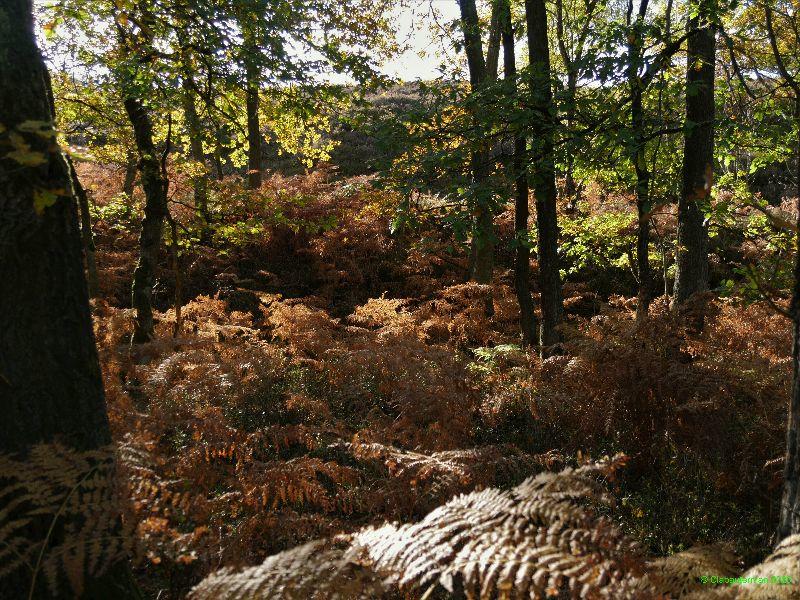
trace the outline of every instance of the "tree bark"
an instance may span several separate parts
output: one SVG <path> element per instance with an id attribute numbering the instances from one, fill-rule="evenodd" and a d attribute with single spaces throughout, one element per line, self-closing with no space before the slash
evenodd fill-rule
<path id="1" fill-rule="evenodd" d="M 133 128 L 139 155 L 139 165 L 142 185 L 145 195 L 145 205 L 139 241 L 140 252 L 138 261 L 134 274 L 132 288 L 132 305 L 136 312 L 132 343 L 137 344 L 152 340 L 154 333 L 154 326 L 151 300 L 162 235 L 163 223 L 167 213 L 167 195 L 168 181 L 159 160 L 153 137 L 152 118 L 140 99 L 128 97 L 124 102 L 125 108 Z"/>
<path id="2" fill-rule="evenodd" d="M 511 169 L 511 177 L 515 186 L 515 211 L 514 215 L 515 241 L 514 281 L 516 294 L 520 310 L 520 324 L 522 345 L 528 347 L 536 344 L 538 324 L 530 289 L 530 253 L 528 228 L 529 214 L 529 189 L 525 162 L 526 142 L 524 131 L 517 122 L 514 138 L 514 153 Z M 495 6 L 498 10 L 502 39 L 504 66 L 504 76 L 509 94 L 516 102 L 518 95 L 515 48 L 509 0 L 495 0 Z"/>
<path id="3" fill-rule="evenodd" d="M 714 124 L 715 113 L 714 94 L 715 52 L 715 28 L 710 24 L 701 23 L 702 15 L 690 19 L 687 25 L 690 31 L 697 31 L 687 39 L 686 122 L 684 138 L 683 171 L 682 191 L 678 207 L 678 216 L 674 305 L 678 306 L 695 293 L 707 290 L 709 286 L 708 245 L 708 234 L 702 207 L 709 200 L 713 182 Z M 698 0 L 691 3 L 697 7 Z"/>
<path id="4" fill-rule="evenodd" d="M 488 145 L 484 142 L 479 142 L 471 155 L 471 166 L 473 185 L 473 210 L 474 220 L 471 245 L 471 264 L 470 273 L 471 279 L 479 283 L 487 283 L 491 281 L 494 257 L 494 237 L 493 216 L 490 199 L 490 191 L 487 187 L 490 170 Z M 469 71 L 471 90 L 473 94 L 482 91 L 487 80 L 487 70 L 483 52 L 478 18 L 475 0 L 459 0 L 462 27 Z M 480 120 L 477 110 L 473 106 L 473 124 L 478 128 Z"/>
<path id="5" fill-rule="evenodd" d="M 54 115 L 49 90 L 49 78 L 35 41 L 31 0 L 5 0 L 0 5 L 0 113 L 4 129 L 0 134 L 0 147 L 6 148 L 12 133 L 28 145 L 30 156 L 41 164 L 22 164 L 0 152 L 0 410 L 0 453 L 24 456 L 34 444 L 57 442 L 79 451 L 99 449 L 111 442 L 100 368 L 93 333 L 87 288 L 83 265 L 78 213 L 69 163 L 55 143 Z M 28 598 L 32 583 L 30 573 L 20 570 L 5 575 L 0 586 L 0 599 Z M 119 580 L 107 578 L 100 593 L 97 580 L 88 583 L 87 597 L 127 597 L 115 584 Z M 58 531 L 46 538 L 47 523 L 35 521 L 28 526 L 31 539 L 48 539 L 55 544 Z M 15 491 L 6 489 L 0 497 L 0 512 L 13 509 Z M 31 594 L 33 598 L 53 598 L 40 581 Z M 20 124 L 48 123 L 35 132 L 21 128 Z M 58 597 L 72 597 L 66 589 Z"/>
<path id="6" fill-rule="evenodd" d="M 93 236 L 89 203 L 87 194 L 78 177 L 71 159 L 67 157 L 67 161 L 74 193 L 76 197 L 79 209 L 81 227 L 80 228 L 86 273 L 89 297 L 96 298 L 99 292 L 99 281 L 96 260 L 96 251 Z"/>
<path id="7" fill-rule="evenodd" d="M 215 127 L 213 160 L 215 171 L 215 176 L 218 181 L 223 181 L 225 174 L 223 164 L 223 146 L 221 138 L 222 132 L 220 125 Z"/>
<path id="8" fill-rule="evenodd" d="M 203 232 L 207 232 L 207 226 L 210 222 L 210 216 L 208 208 L 208 174 L 205 163 L 205 156 L 202 139 L 202 125 L 198 116 L 195 101 L 195 95 L 190 74 L 185 74 L 183 82 L 183 95 L 182 99 L 187 133 L 189 140 L 189 155 L 193 162 L 202 165 L 204 171 L 193 176 L 193 191 L 195 211 L 202 224 Z"/>
<path id="9" fill-rule="evenodd" d="M 499 58 L 501 42 L 501 17 L 498 2 L 493 2 L 491 11 L 489 35 L 487 44 L 486 61 L 487 79 L 490 81 L 496 81 L 498 77 Z"/>
<path id="10" fill-rule="evenodd" d="M 793 328 L 793 382 L 789 407 L 786 440 L 786 453 L 784 471 L 784 483 L 777 535 L 778 542 L 790 535 L 800 534 L 800 95 L 796 88 L 795 109 L 795 124 L 798 134 L 796 153 L 797 157 L 796 174 L 798 178 L 798 189 L 796 203 L 798 229 L 795 238 L 794 281 L 790 310 Z"/>
<path id="11" fill-rule="evenodd" d="M 248 189 L 260 189 L 262 182 L 262 144 L 259 115 L 260 95 L 260 80 L 257 66 L 249 60 L 246 69 L 246 102 L 247 124 L 248 158 Z"/>
<path id="12" fill-rule="evenodd" d="M 45 162 L 38 166 L 24 166 L 0 154 L 0 405 L 4 410 L 0 425 L 0 452 L 19 452 L 36 443 L 60 438 L 78 449 L 96 448 L 110 442 L 101 377 L 92 329 L 76 208 L 69 168 L 64 156 L 46 136 L 19 132 L 34 152 L 41 153 Z M 8 0 L 0 6 L 0 114 L 8 133 L 25 121 L 53 122 L 46 87 L 46 72 L 34 39 L 30 0 Z M 55 196 L 51 206 L 35 207 L 36 199 L 50 189 Z"/>
<path id="13" fill-rule="evenodd" d="M 123 183 L 123 192 L 132 202 L 137 172 L 137 161 L 135 152 L 129 150 L 126 161 L 125 172 Z"/>
<path id="14" fill-rule="evenodd" d="M 571 147 L 567 151 L 565 170 L 564 194 L 568 200 L 567 210 L 570 214 L 574 214 L 577 210 L 581 195 L 575 180 L 574 173 L 574 152 Z M 569 131 L 572 131 L 575 120 L 577 89 L 577 72 L 572 68 L 567 76 L 567 96 L 566 125 Z"/>
<path id="15" fill-rule="evenodd" d="M 636 173 L 636 193 L 638 222 L 637 229 L 636 273 L 638 278 L 638 299 L 636 313 L 637 321 L 644 320 L 648 314 L 652 295 L 651 286 L 651 272 L 649 260 L 649 222 L 651 207 L 649 190 L 650 186 L 650 175 L 646 160 L 646 144 L 643 103 L 644 88 L 639 73 L 642 66 L 643 27 L 649 1 L 641 0 L 636 18 L 632 21 L 633 4 L 631 0 L 628 7 L 628 20 L 629 32 L 627 76 L 628 84 L 631 95 L 631 143 L 629 155 Z"/>
<path id="16" fill-rule="evenodd" d="M 548 22 L 544 0 L 525 0 L 529 55 L 531 108 L 535 112 L 531 129 L 533 140 L 533 180 L 536 199 L 538 233 L 539 277 L 542 316 L 540 330 L 540 343 L 545 354 L 550 347 L 562 341 L 558 330 L 563 312 L 558 254 L 558 242 L 559 234 L 556 205 L 557 192 L 556 188 L 553 145 L 554 113 L 550 75 L 550 63 L 548 37 Z"/>
<path id="17" fill-rule="evenodd" d="M 765 22 L 771 48 L 779 72 L 784 82 L 794 93 L 795 104 L 794 125 L 797 137 L 796 142 L 796 178 L 797 184 L 795 253 L 793 274 L 794 278 L 790 311 L 793 328 L 793 382 L 787 420 L 786 449 L 784 472 L 784 483 L 777 534 L 777 543 L 792 534 L 800 534 L 800 81 L 788 71 L 783 54 L 779 46 L 773 23 L 773 9 L 765 4 Z"/>

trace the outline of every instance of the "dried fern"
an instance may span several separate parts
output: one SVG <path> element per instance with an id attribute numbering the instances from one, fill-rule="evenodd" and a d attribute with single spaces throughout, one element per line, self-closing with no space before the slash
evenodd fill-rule
<path id="1" fill-rule="evenodd" d="M 338 443 L 328 447 L 333 450 L 343 451 L 360 462 L 375 465 L 385 470 L 390 477 L 382 485 L 387 489 L 386 496 L 392 497 L 394 506 L 413 505 L 413 511 L 427 512 L 457 494 L 485 488 L 492 485 L 501 486 L 518 483 L 527 476 L 545 469 L 563 466 L 563 458 L 555 453 L 532 455 L 523 452 L 511 445 L 487 446 L 462 450 L 441 451 L 430 454 L 418 453 L 376 443 Z"/>
<path id="2" fill-rule="evenodd" d="M 514 597 L 523 598 L 541 598 L 562 593 L 577 597 L 629 598 L 647 596 L 635 589 L 636 577 L 642 570 L 643 562 L 636 544 L 622 533 L 609 519 L 599 516 L 591 504 L 608 505 L 610 501 L 596 475 L 611 473 L 615 464 L 611 462 L 603 465 L 592 465 L 556 473 L 544 473 L 529 479 L 508 492 L 491 489 L 458 497 L 431 513 L 420 523 L 400 526 L 390 525 L 364 530 L 355 536 L 353 553 L 402 589 L 422 591 L 438 585 L 451 593 L 473 598 Z"/>
<path id="3" fill-rule="evenodd" d="M 57 444 L 34 446 L 24 460 L 0 455 L 0 550 L 0 579 L 25 569 L 32 590 L 43 574 L 52 595 L 58 594 L 65 579 L 76 596 L 81 594 L 87 577 L 98 577 L 130 551 L 131 535 L 121 527 L 117 491 L 115 485 L 115 463 L 113 451 L 109 448 L 94 451 L 78 452 Z"/>
<path id="4" fill-rule="evenodd" d="M 561 593 L 584 598 L 647 598 L 650 590 L 636 589 L 637 578 L 643 573 L 644 562 L 636 544 L 617 529 L 609 519 L 598 515 L 593 505 L 608 506 L 611 501 L 599 476 L 612 475 L 619 461 L 608 461 L 555 473 L 544 473 L 529 479 L 510 491 L 490 489 L 457 497 L 429 514 L 421 523 L 399 526 L 388 524 L 375 528 L 366 528 L 352 536 L 349 549 L 343 542 L 318 541 L 268 558 L 262 565 L 236 573 L 227 569 L 204 580 L 189 596 L 194 600 L 217 598 L 378 598 L 394 590 L 415 598 L 439 586 L 451 594 L 475 598 L 543 598 Z"/>
<path id="5" fill-rule="evenodd" d="M 770 583 L 762 585 L 751 585 L 743 586 L 738 597 L 744 600 L 788 600 L 800 598 L 800 534 L 796 534 L 785 539 L 778 545 L 774 552 L 761 563 L 749 569 L 742 577 L 749 578 L 757 577 L 769 579 Z M 780 579 L 787 577 L 791 583 L 777 583 Z"/>
<path id="6" fill-rule="evenodd" d="M 370 570 L 344 559 L 347 542 L 317 540 L 268 558 L 261 565 L 238 572 L 230 569 L 224 569 L 211 575 L 198 585 L 189 595 L 190 600 L 239 600 L 272 599 L 296 600 L 321 599 L 366 599 L 379 597 L 382 591 L 381 583 Z"/>
<path id="7" fill-rule="evenodd" d="M 667 557 L 657 559 L 647 564 L 650 575 L 649 579 L 658 593 L 666 597 L 677 598 L 682 598 L 695 591 L 708 591 L 712 589 L 702 583 L 701 578 L 705 576 L 734 577 L 739 573 L 738 558 L 729 545 L 722 543 L 711 545 L 694 547 Z"/>

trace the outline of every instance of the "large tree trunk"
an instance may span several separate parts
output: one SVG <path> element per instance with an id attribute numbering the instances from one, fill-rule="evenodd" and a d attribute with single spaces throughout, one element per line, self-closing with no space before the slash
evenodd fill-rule
<path id="1" fill-rule="evenodd" d="M 136 312 L 132 342 L 136 344 L 150 341 L 154 335 L 154 326 L 151 300 L 162 235 L 163 223 L 167 213 L 167 194 L 168 180 L 163 172 L 154 141 L 152 121 L 149 113 L 140 100 L 135 98 L 126 98 L 124 103 L 127 114 L 134 130 L 138 152 L 142 186 L 145 193 L 145 206 L 139 242 L 140 252 L 132 283 L 132 305 Z"/>
<path id="2" fill-rule="evenodd" d="M 23 166 L 0 154 L 0 404 L 4 416 L 0 421 L 0 452 L 23 451 L 31 445 L 59 437 L 78 449 L 96 448 L 110 441 L 101 377 L 92 331 L 76 206 L 68 164 L 61 152 L 50 149 L 48 137 L 18 132 L 46 161 L 40 166 Z M 0 59 L 0 114 L 8 131 L 27 121 L 53 122 L 48 99 L 45 69 L 34 40 L 30 0 L 5 0 L 0 7 L 0 35 L 4 49 Z M 51 206 L 35 203 L 46 190 L 58 190 Z"/>
<path id="3" fill-rule="evenodd" d="M 786 441 L 786 452 L 784 472 L 784 484 L 777 536 L 778 542 L 791 534 L 800 534 L 800 94 L 795 98 L 795 125 L 798 131 L 796 172 L 798 184 L 796 204 L 798 228 L 795 239 L 794 284 L 790 310 L 793 328 L 793 382 L 789 407 Z"/>
<path id="4" fill-rule="evenodd" d="M 632 23 L 632 11 L 633 5 L 631 0 L 628 13 L 628 25 L 631 29 L 628 35 L 628 54 L 627 77 L 631 98 L 631 138 L 629 156 L 636 173 L 636 192 L 638 223 L 637 230 L 636 271 L 638 279 L 638 298 L 636 317 L 639 322 L 648 315 L 652 295 L 651 288 L 651 272 L 649 260 L 649 222 L 651 207 L 649 190 L 650 186 L 650 173 L 647 167 L 646 156 L 646 140 L 644 128 L 644 112 L 642 99 L 644 90 L 639 74 L 642 64 L 643 30 L 644 22 L 649 0 L 641 0 L 636 18 Z"/>
<path id="5" fill-rule="evenodd" d="M 29 145 L 31 155 L 42 162 L 34 166 L 19 163 L 0 151 L 0 411 L 0 453 L 25 456 L 33 445 L 57 441 L 77 451 L 100 449 L 111 442 L 99 363 L 93 334 L 78 223 L 78 215 L 69 165 L 60 150 L 53 146 L 53 113 L 46 70 L 35 43 L 31 0 L 4 0 L 0 5 L 0 113 L 5 130 L 0 133 L 1 146 L 12 132 Z M 5 575 L 0 583 L 0 599 L 72 597 L 67 588 L 54 597 L 41 582 L 33 584 L 30 571 L 19 569 Z M 31 540 L 49 540 L 51 545 L 57 543 L 69 517 L 65 514 L 56 529 L 46 538 L 48 520 L 34 518 L 25 531 Z M 108 576 L 101 587 L 97 581 L 89 582 L 86 597 L 125 597 Z M 0 496 L 0 513 L 24 509 L 13 505 L 19 491 L 5 489 Z M 18 126 L 24 123 L 51 123 L 40 132 L 25 131 Z"/>
<path id="6" fill-rule="evenodd" d="M 695 293 L 707 290 L 709 285 L 708 246 L 708 234 L 702 207 L 709 199 L 713 182 L 714 116 L 715 30 L 713 26 L 701 23 L 701 16 L 695 16 L 688 21 L 689 31 L 698 30 L 687 39 L 686 120 L 686 131 L 684 137 L 683 173 L 682 191 L 678 207 L 678 219 L 676 260 L 677 266 L 674 291 L 674 302 L 676 306 L 685 301 Z M 696 0 L 692 4 L 694 8 L 701 8 Z"/>
<path id="7" fill-rule="evenodd" d="M 193 176 L 193 186 L 194 204 L 197 217 L 202 221 L 203 233 L 207 232 L 207 226 L 210 222 L 210 216 L 208 208 L 208 174 L 205 163 L 205 154 L 203 149 L 202 134 L 203 130 L 201 122 L 198 116 L 195 101 L 195 95 L 190 76 L 186 74 L 183 81 L 183 95 L 182 99 L 186 126 L 189 142 L 189 154 L 193 162 L 202 165 L 203 171 Z"/>
<path id="8" fill-rule="evenodd" d="M 514 154 L 512 163 L 511 176 L 515 184 L 515 211 L 514 216 L 515 238 L 515 251 L 514 274 L 515 290 L 520 310 L 521 339 L 524 346 L 536 345 L 537 339 L 537 331 L 538 325 L 530 289 L 530 254 L 528 229 L 529 211 L 529 189 L 525 162 L 526 142 L 524 131 L 517 122 L 514 138 Z M 513 98 L 518 97 L 515 49 L 509 0 L 495 0 L 495 7 L 498 11 L 502 38 L 504 65 L 504 74 L 509 95 Z"/>
<path id="9" fill-rule="evenodd" d="M 558 255 L 558 241 L 559 235 L 556 206 L 557 192 L 556 188 L 553 147 L 554 114 L 550 76 L 550 63 L 548 37 L 548 22 L 544 0 L 525 0 L 530 71 L 531 107 L 535 113 L 531 129 L 533 136 L 533 178 L 537 212 L 539 264 L 539 281 L 541 293 L 541 312 L 540 343 L 544 352 L 562 340 L 558 328 L 561 322 L 563 310 Z"/>
<path id="10" fill-rule="evenodd" d="M 471 264 L 470 275 L 473 280 L 479 283 L 487 283 L 491 281 L 494 256 L 494 246 L 493 215 L 487 187 L 490 171 L 488 146 L 481 142 L 471 155 L 471 165 L 473 184 L 473 209 L 474 219 L 471 247 Z M 478 18 L 475 0 L 459 0 L 462 27 L 469 70 L 471 89 L 473 93 L 478 92 L 484 87 L 487 80 L 487 70 L 484 58 Z M 477 128 L 480 120 L 477 111 L 474 107 L 473 122 Z"/>

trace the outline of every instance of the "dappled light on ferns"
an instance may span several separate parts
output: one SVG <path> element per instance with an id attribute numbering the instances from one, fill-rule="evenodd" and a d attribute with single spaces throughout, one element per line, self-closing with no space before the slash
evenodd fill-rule
<path id="1" fill-rule="evenodd" d="M 492 488 L 454 498 L 418 523 L 398 526 L 389 524 L 360 531 L 347 538 L 350 547 L 345 551 L 314 551 L 330 546 L 321 541 L 271 557 L 262 566 L 247 569 L 237 574 L 228 571 L 210 576 L 194 590 L 191 597 L 197 600 L 216 598 L 300 598 L 312 570 L 318 578 L 315 582 L 320 597 L 360 597 L 347 590 L 347 583 L 370 581 L 377 575 L 383 586 L 382 596 L 396 590 L 415 597 L 429 593 L 436 587 L 458 596 L 473 598 L 517 597 L 541 598 L 563 592 L 575 597 L 598 598 L 648 597 L 636 586 L 646 567 L 641 549 L 608 518 L 597 513 L 612 502 L 598 476 L 611 477 L 621 463 L 621 458 L 554 473 L 543 473 L 527 480 L 507 492 Z"/>

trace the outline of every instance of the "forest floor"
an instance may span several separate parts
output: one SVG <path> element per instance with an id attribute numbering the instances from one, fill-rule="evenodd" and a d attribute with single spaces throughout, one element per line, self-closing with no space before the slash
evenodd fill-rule
<path id="1" fill-rule="evenodd" d="M 135 227 L 113 210 L 114 176 L 96 167 L 83 167 L 82 178 L 92 192 L 101 217 L 94 223 L 102 292 L 93 307 L 113 432 L 126 456 L 131 498 L 149 554 L 147 586 L 159 585 L 178 598 L 202 576 L 222 565 L 259 563 L 267 555 L 315 538 L 389 520 L 414 521 L 456 494 L 488 486 L 514 485 L 532 473 L 621 452 L 629 459 L 616 487 L 619 521 L 657 555 L 700 543 L 731 539 L 747 559 L 758 559 L 768 551 L 780 495 L 786 402 L 791 376 L 790 324 L 766 305 L 708 296 L 693 309 L 706 323 L 701 332 L 685 325 L 698 319 L 670 313 L 664 298 L 655 301 L 649 320 L 636 324 L 632 299 L 595 291 L 592 283 L 574 279 L 565 285 L 565 341 L 558 355 L 544 360 L 518 347 L 517 305 L 512 286 L 510 251 L 500 249 L 492 285 L 465 283 L 466 258 L 451 248 L 446 233 L 423 223 L 412 233 L 389 235 L 396 199 L 361 178 L 329 182 L 324 174 L 270 179 L 260 193 L 261 210 L 271 218 L 265 229 L 242 225 L 235 194 L 227 195 L 231 223 L 211 247 L 191 244 L 180 256 L 181 327 L 175 336 L 175 270 L 167 249 L 155 293 L 158 339 L 131 352 L 128 342 L 132 328 L 129 288 L 136 257 Z M 498 219 L 501 238 L 510 232 L 512 218 L 508 213 Z"/>

